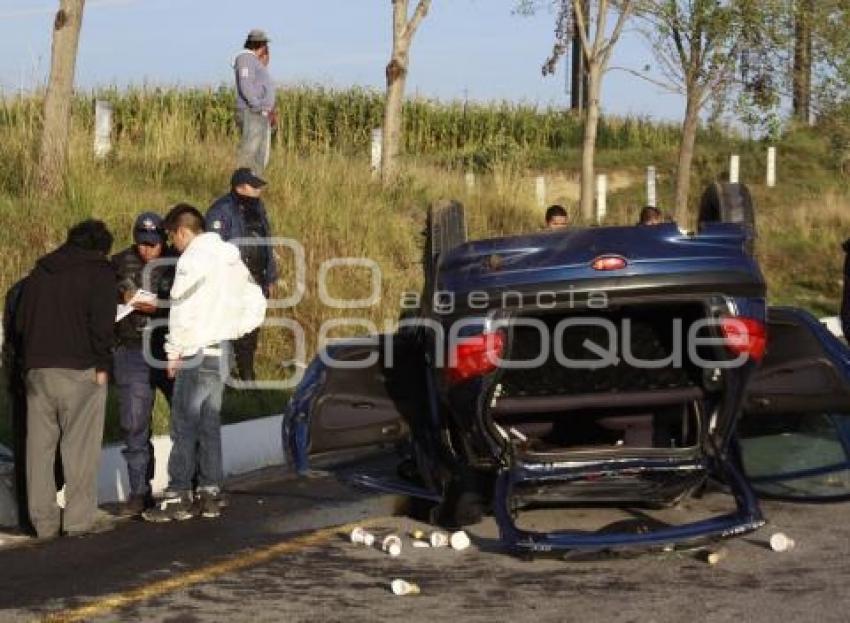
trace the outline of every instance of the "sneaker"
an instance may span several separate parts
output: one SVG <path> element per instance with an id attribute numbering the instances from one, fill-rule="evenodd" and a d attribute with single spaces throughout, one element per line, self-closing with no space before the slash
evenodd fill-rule
<path id="1" fill-rule="evenodd" d="M 146 497 L 145 495 L 133 495 L 119 507 L 119 515 L 123 517 L 133 517 L 138 516 L 147 508 Z"/>
<path id="2" fill-rule="evenodd" d="M 199 506 L 199 514 L 205 518 L 218 518 L 221 514 L 221 509 L 227 505 L 220 492 L 211 492 L 202 490 L 198 492 Z"/>
<path id="3" fill-rule="evenodd" d="M 155 504 L 155 506 L 142 512 L 142 516 L 146 521 L 155 522 L 181 521 L 189 519 L 193 517 L 192 509 L 193 505 L 192 493 L 188 492 L 168 494 Z"/>

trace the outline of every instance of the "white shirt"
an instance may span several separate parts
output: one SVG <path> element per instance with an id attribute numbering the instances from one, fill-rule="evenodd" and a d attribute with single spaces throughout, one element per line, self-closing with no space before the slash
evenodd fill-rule
<path id="1" fill-rule="evenodd" d="M 192 240 L 177 262 L 175 279 L 171 292 L 171 308 L 165 350 L 170 360 L 196 355 L 202 348 L 238 338 L 252 331 L 262 324 L 266 309 L 266 300 L 259 286 L 255 284 L 240 257 L 239 250 L 235 245 L 222 241 L 218 233 L 202 233 Z"/>

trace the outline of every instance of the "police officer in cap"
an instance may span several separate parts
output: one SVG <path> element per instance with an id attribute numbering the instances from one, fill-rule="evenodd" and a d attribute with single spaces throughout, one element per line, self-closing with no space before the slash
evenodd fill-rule
<path id="1" fill-rule="evenodd" d="M 255 281 L 268 299 L 271 286 L 277 281 L 277 269 L 272 246 L 265 241 L 271 236 L 271 229 L 266 210 L 260 197 L 266 182 L 247 168 L 239 168 L 232 175 L 230 192 L 214 202 L 208 211 L 205 219 L 206 231 L 218 233 L 224 241 L 234 241 L 239 248 L 242 259 Z M 255 381 L 254 359 L 258 344 L 258 329 L 233 342 L 239 377 L 245 381 Z"/>
<path id="2" fill-rule="evenodd" d="M 174 275 L 173 264 L 166 259 L 165 233 L 162 227 L 162 218 L 154 212 L 144 212 L 137 217 L 133 230 L 134 244 L 112 257 L 112 263 L 117 275 L 118 302 L 131 305 L 133 311 L 116 324 L 116 348 L 113 361 L 115 382 L 119 391 L 120 419 L 125 436 L 125 447 L 123 454 L 127 463 L 130 488 L 130 496 L 123 510 L 124 515 L 139 515 L 151 502 L 150 480 L 153 475 L 153 451 L 151 443 L 151 421 L 156 389 L 160 390 L 170 405 L 173 383 L 165 372 L 164 338 L 167 333 L 167 321 L 168 309 L 142 295 L 146 292 L 155 295 L 158 301 L 167 301 Z"/>

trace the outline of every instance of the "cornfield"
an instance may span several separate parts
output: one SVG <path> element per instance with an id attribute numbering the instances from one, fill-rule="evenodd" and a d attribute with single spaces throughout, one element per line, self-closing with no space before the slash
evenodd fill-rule
<path id="1" fill-rule="evenodd" d="M 581 120 L 569 110 L 539 107 L 533 104 L 456 102 L 445 103 L 424 99 L 412 99 L 405 103 L 404 143 L 406 151 L 420 155 L 435 155 L 449 159 L 474 161 L 477 154 L 556 151 L 580 147 L 583 132 Z M 161 141 L 162 123 L 177 122 L 194 142 L 231 139 L 236 132 L 233 89 L 222 87 L 217 89 L 136 88 L 122 91 L 112 88 L 76 95 L 73 108 L 75 123 L 88 132 L 93 124 L 93 101 L 100 98 L 112 103 L 114 110 L 114 137 L 117 142 L 146 143 Z M 279 130 L 275 135 L 276 146 L 298 151 L 333 150 L 364 153 L 368 146 L 372 129 L 381 126 L 384 106 L 383 93 L 360 88 L 337 90 L 315 87 L 294 87 L 281 90 L 278 96 Z M 598 144 L 599 149 L 670 148 L 678 145 L 680 134 L 678 124 L 655 121 L 640 117 L 609 117 L 603 117 L 599 127 Z M 38 96 L 27 98 L 6 98 L 0 105 L 0 131 L 38 123 L 40 104 Z"/>

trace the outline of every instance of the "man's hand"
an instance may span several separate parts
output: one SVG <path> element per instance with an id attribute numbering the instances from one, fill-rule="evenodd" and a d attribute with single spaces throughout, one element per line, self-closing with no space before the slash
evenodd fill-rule
<path id="1" fill-rule="evenodd" d="M 98 385 L 102 386 L 108 384 L 108 373 L 105 371 L 101 371 L 96 371 L 95 380 Z"/>
<path id="2" fill-rule="evenodd" d="M 272 129 L 276 129 L 278 126 L 278 120 L 279 122 L 278 114 L 276 110 L 271 110 L 268 114 L 269 124 Z"/>
<path id="3" fill-rule="evenodd" d="M 132 306 L 135 310 L 144 314 L 149 315 L 155 314 L 158 307 L 154 304 L 142 302 L 135 302 Z"/>
<path id="4" fill-rule="evenodd" d="M 170 359 L 168 362 L 166 371 L 168 379 L 174 379 L 178 371 L 182 364 L 182 359 Z"/>

